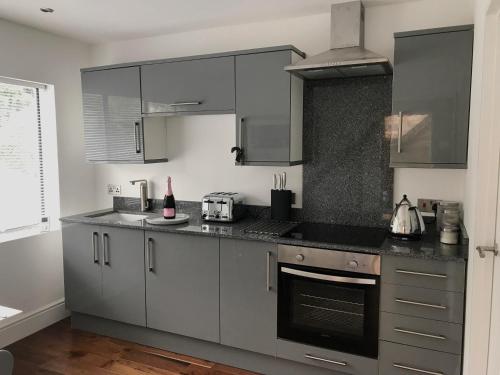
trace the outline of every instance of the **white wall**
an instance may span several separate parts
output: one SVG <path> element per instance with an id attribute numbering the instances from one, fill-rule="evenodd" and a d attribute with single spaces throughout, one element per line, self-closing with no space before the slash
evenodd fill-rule
<path id="1" fill-rule="evenodd" d="M 233 144 L 234 116 L 229 115 L 224 117 L 186 118 L 173 120 L 177 125 L 181 123 L 187 134 L 202 129 L 205 142 L 209 143 L 218 156 L 213 155 L 201 158 L 197 155 L 195 138 L 182 140 L 186 152 L 179 156 L 179 160 L 166 164 L 143 167 L 118 165 L 97 166 L 96 185 L 96 195 L 101 206 L 111 206 L 111 198 L 105 194 L 106 183 L 120 183 L 125 195 L 137 196 L 138 192 L 128 186 L 127 181 L 134 177 L 152 178 L 154 196 L 160 198 L 163 193 L 163 184 L 168 173 L 174 177 L 177 199 L 199 200 L 203 194 L 213 190 L 235 190 L 246 194 L 252 204 L 269 204 L 269 187 L 272 173 L 279 169 L 267 167 L 236 167 L 230 162 L 231 158 L 228 151 Z M 284 44 L 292 44 L 310 55 L 329 49 L 330 14 L 326 13 L 316 15 L 266 22 L 224 27 L 101 44 L 92 47 L 92 65 L 98 65 L 209 53 Z M 393 58 L 393 33 L 399 31 L 473 23 L 473 0 L 419 0 L 412 2 L 366 7 L 366 47 Z M 465 171 L 430 170 L 426 169 L 395 169 L 395 200 L 406 192 L 414 202 L 419 196 L 463 201 Z M 301 206 L 302 178 L 302 166 L 286 168 L 290 180 L 289 187 L 299 194 L 298 205 Z M 203 160 L 219 162 L 217 173 L 209 173 L 204 170 Z M 178 165 L 184 165 L 187 169 L 178 169 Z M 216 130 L 210 136 L 209 129 Z"/>
<path id="2" fill-rule="evenodd" d="M 81 106 L 81 89 L 79 68 L 89 64 L 90 53 L 88 45 L 0 19 L 0 45 L 3 52 L 0 61 L 0 75 L 45 83 L 54 85 L 56 106 L 61 208 L 62 215 L 92 210 L 95 206 L 94 193 L 94 167 L 84 162 L 82 113 Z M 23 311 L 27 314 L 60 302 L 63 297 L 62 247 L 60 230 L 15 241 L 0 243 L 0 305 L 6 305 Z M 24 197 L 12 197 L 19 200 Z"/>

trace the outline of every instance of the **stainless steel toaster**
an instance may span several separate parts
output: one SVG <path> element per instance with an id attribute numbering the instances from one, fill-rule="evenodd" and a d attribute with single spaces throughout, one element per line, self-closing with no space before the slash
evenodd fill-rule
<path id="1" fill-rule="evenodd" d="M 230 222 L 238 220 L 244 214 L 243 201 L 243 197 L 240 193 L 224 192 L 214 192 L 204 196 L 202 200 L 202 219 L 207 221 Z"/>

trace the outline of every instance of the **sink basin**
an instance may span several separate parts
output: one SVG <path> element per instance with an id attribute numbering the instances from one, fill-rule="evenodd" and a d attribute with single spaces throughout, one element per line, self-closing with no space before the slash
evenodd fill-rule
<path id="1" fill-rule="evenodd" d="M 147 218 L 148 216 L 146 215 L 115 212 L 106 212 L 108 213 L 103 213 L 89 216 L 89 217 L 96 218 L 108 221 L 123 222 L 133 222 L 142 220 Z"/>

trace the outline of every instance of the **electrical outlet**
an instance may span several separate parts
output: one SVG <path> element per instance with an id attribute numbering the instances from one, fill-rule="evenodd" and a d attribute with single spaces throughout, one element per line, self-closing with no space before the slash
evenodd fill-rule
<path id="1" fill-rule="evenodd" d="M 418 209 L 422 212 L 434 213 L 433 212 L 433 205 L 436 204 L 440 204 L 438 203 L 442 200 L 434 199 L 422 198 L 424 199 L 418 199 L 417 205 L 418 203 Z"/>
<path id="2" fill-rule="evenodd" d="M 109 195 L 121 195 L 121 185 L 113 184 L 108 184 L 107 187 L 107 191 Z"/>

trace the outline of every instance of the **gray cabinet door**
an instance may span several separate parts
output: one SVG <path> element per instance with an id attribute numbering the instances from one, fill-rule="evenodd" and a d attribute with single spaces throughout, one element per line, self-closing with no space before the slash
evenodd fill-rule
<path id="1" fill-rule="evenodd" d="M 151 232 L 146 232 L 145 240 L 147 248 L 146 257 L 146 289 L 147 327 L 214 342 L 219 342 L 219 239 L 214 237 L 194 236 L 179 234 Z"/>
<path id="2" fill-rule="evenodd" d="M 82 72 L 83 115 L 84 119 L 86 154 L 87 161 L 130 162 L 143 161 L 143 141 L 141 116 L 140 75 L 139 67 L 120 68 Z"/>
<path id="3" fill-rule="evenodd" d="M 393 108 L 391 154 L 391 165 L 418 164 L 432 166 L 466 167 L 472 56 L 473 30 L 440 32 L 436 30 L 409 35 L 395 36 L 395 48 L 393 86 Z"/>
<path id="4" fill-rule="evenodd" d="M 102 270 L 102 307 L 100 316 L 110 319 L 130 324 L 146 326 L 145 296 L 144 253 L 144 231 L 111 227 L 101 227 L 102 258 L 101 256 Z"/>
<path id="5" fill-rule="evenodd" d="M 163 113 L 202 112 L 206 111 L 223 112 L 234 111 L 234 57 L 211 58 L 143 65 L 141 69 L 143 113 Z"/>
<path id="6" fill-rule="evenodd" d="M 221 344 L 275 356 L 277 339 L 277 248 L 275 244 L 261 242 L 229 239 L 221 238 L 220 243 L 220 326 Z"/>
<path id="7" fill-rule="evenodd" d="M 279 51 L 277 52 L 250 54 L 236 56 L 236 119 L 237 123 L 236 134 L 236 144 L 243 149 L 243 163 L 268 162 L 290 162 L 290 134 L 291 128 L 290 123 L 291 77 L 289 73 L 284 70 L 284 66 L 289 65 L 291 61 L 292 51 Z"/>
<path id="8" fill-rule="evenodd" d="M 63 244 L 64 273 L 65 295 L 66 306 L 69 310 L 92 315 L 100 315 L 101 309 L 101 272 L 100 255 L 102 252 L 99 242 L 100 230 L 98 226 L 79 224 L 63 224 L 62 232 Z"/>

